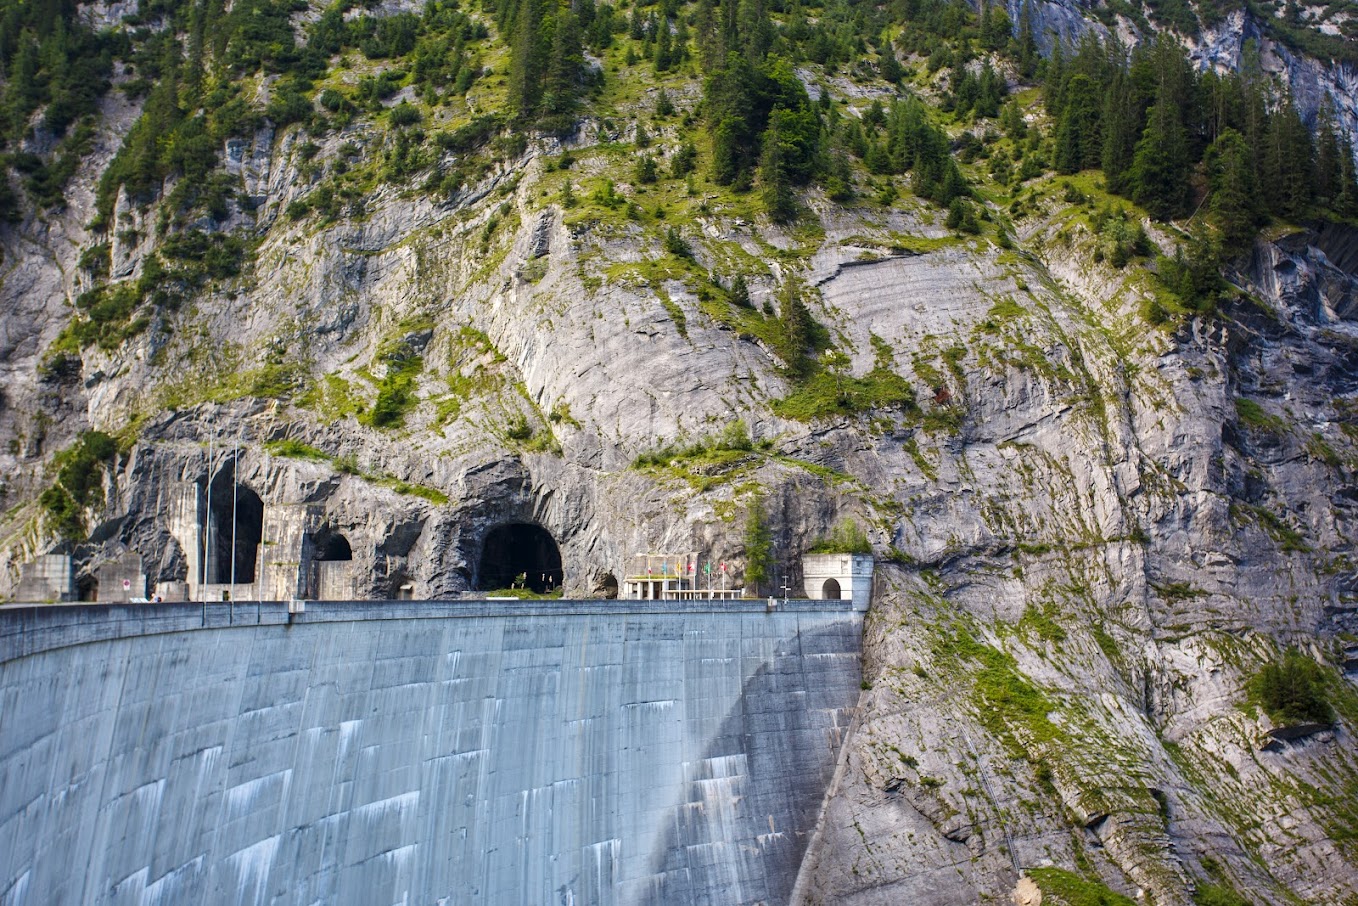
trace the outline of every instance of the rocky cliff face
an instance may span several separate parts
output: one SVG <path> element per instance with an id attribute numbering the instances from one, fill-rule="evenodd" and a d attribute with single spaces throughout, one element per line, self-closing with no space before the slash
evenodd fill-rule
<path id="1" fill-rule="evenodd" d="M 1182 884 L 1213 861 L 1266 901 L 1281 901 L 1288 890 L 1311 902 L 1338 902 L 1353 894 L 1352 858 L 1337 840 L 1352 779 L 1330 788 L 1326 779 L 1352 774 L 1353 752 L 1346 730 L 1327 731 L 1298 742 L 1277 742 L 1257 714 L 1239 707 L 1242 683 L 1272 638 L 1311 647 L 1352 624 L 1348 472 L 1324 451 L 1344 442 L 1343 401 L 1352 388 L 1353 324 L 1340 315 L 1353 296 L 1354 278 L 1334 265 L 1353 238 L 1300 234 L 1261 247 L 1239 279 L 1254 300 L 1220 324 L 1171 335 L 1118 338 L 1115 325 L 1129 314 L 1098 301 L 1104 290 L 1092 272 L 1056 267 L 1053 289 L 1074 311 L 1104 310 L 1098 321 L 1027 323 L 1034 343 L 1085 367 L 1064 401 L 1041 398 L 1021 370 L 967 370 L 968 397 L 979 402 L 955 444 L 939 451 L 933 506 L 909 506 L 901 539 L 919 561 L 893 571 L 871 617 L 872 678 L 838 791 L 826 813 L 819 858 L 803 871 L 808 899 L 819 902 L 974 902 L 977 890 L 1000 891 L 1014 867 L 1090 860 L 1161 902 L 1186 902 Z M 1033 700 L 1013 693 L 1012 674 L 1028 677 Z"/>
<path id="2" fill-rule="evenodd" d="M 774 582 L 797 578 L 797 555 L 847 517 L 866 527 L 879 561 L 860 712 L 797 893 L 814 903 L 1003 902 L 1023 869 L 1062 868 L 1161 904 L 1185 904 L 1208 878 L 1265 900 L 1341 903 L 1356 897 L 1358 696 L 1335 672 L 1336 725 L 1296 740 L 1282 739 L 1244 691 L 1248 678 L 1286 645 L 1338 663 L 1337 641 L 1358 630 L 1352 542 L 1358 494 L 1358 282 L 1353 231 L 1336 227 L 1271 237 L 1232 272 L 1238 298 L 1214 317 L 1157 317 L 1158 286 L 1142 264 L 1112 267 L 1091 224 L 1103 196 L 1042 181 L 1014 217 L 1012 239 L 954 237 L 923 202 L 838 207 L 813 196 L 822 231 L 787 232 L 717 192 L 681 230 L 693 259 L 666 252 L 664 228 L 590 199 L 562 202 L 565 181 L 583 197 L 621 170 L 614 124 L 588 123 L 563 145 L 545 139 L 493 166 L 443 202 L 385 185 L 332 222 L 286 215 L 338 162 L 381 152 L 383 135 L 358 123 L 304 146 L 297 132 L 265 130 L 221 154 L 244 188 L 227 221 L 205 225 L 259 237 L 252 264 L 113 350 L 88 347 L 77 364 L 53 369 L 47 351 L 88 279 L 79 267 L 99 153 L 86 164 L 65 214 L 0 231 L 6 271 L 0 289 L 0 457 L 5 513 L 0 593 L 14 589 L 20 561 L 60 545 L 33 500 L 50 479 L 51 458 L 87 427 L 122 434 L 125 442 L 74 555 L 82 575 L 130 548 L 155 582 L 194 581 L 208 488 L 247 487 L 264 505 L 260 588 L 293 595 L 313 535 L 343 533 L 366 596 L 444 597 L 482 587 L 480 557 L 489 530 L 510 521 L 542 525 L 560 545 L 568 594 L 604 593 L 636 552 L 695 550 L 743 568 L 747 513 L 761 508 L 772 533 Z M 756 319 L 782 311 L 789 285 L 799 289 L 835 351 L 833 395 L 891 373 L 911 387 L 919 407 L 832 405 L 804 421 L 785 403 L 796 388 Z M 134 278 L 161 240 L 154 214 L 122 201 L 109 255 L 114 278 Z M 754 303 L 749 316 L 708 295 L 694 271 L 746 274 Z M 1323 90 L 1342 93 L 1350 73 L 1277 54 L 1296 85 L 1312 71 Z M 109 101 L 98 145 L 110 154 L 135 109 Z M 622 183 L 621 196 L 649 210 L 674 199 Z M 399 419 L 375 418 L 383 393 L 402 388 Z M 740 421 L 750 442 L 724 446 L 714 439 Z M 653 138 L 661 156 L 674 153 L 677 136 L 664 128 Z M 1177 236 L 1151 226 L 1152 238 L 1168 252 Z M 1232 53 L 1208 34 L 1203 54 Z M 681 113 L 697 98 L 673 86 Z"/>

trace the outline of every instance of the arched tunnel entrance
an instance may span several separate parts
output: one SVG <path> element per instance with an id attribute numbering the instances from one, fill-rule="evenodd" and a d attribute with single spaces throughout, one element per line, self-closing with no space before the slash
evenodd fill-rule
<path id="1" fill-rule="evenodd" d="M 552 535 L 539 525 L 527 523 L 512 523 L 495 527 L 487 535 L 483 544 L 478 573 L 480 591 L 508 589 L 517 584 L 522 575 L 525 587 L 537 593 L 544 593 L 560 586 L 564 577 L 560 551 Z"/>
<path id="2" fill-rule="evenodd" d="M 320 600 L 349 600 L 357 597 L 351 545 L 345 536 L 326 526 L 313 539 L 313 559 L 309 565 L 307 596 Z"/>
<path id="3" fill-rule="evenodd" d="M 317 540 L 317 551 L 315 559 L 324 562 L 349 561 L 353 559 L 351 546 L 347 539 L 342 534 L 334 533 L 323 533 Z"/>
<path id="4" fill-rule="evenodd" d="M 256 569 L 262 534 L 264 508 L 261 498 L 250 488 L 236 482 L 233 467 L 219 473 L 210 486 L 211 497 L 205 534 L 206 558 L 206 582 L 250 584 L 256 580 Z"/>

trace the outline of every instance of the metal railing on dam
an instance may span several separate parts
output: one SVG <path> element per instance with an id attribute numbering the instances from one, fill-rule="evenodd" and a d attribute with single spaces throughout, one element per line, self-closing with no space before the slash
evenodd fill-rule
<path id="1" fill-rule="evenodd" d="M 286 602 L 0 608 L 0 903 L 282 903 L 690 904 L 781 903 L 788 899 L 859 693 L 862 615 L 834 602 L 795 602 L 768 613 L 764 602 L 308 602 L 304 613 L 289 615 Z"/>

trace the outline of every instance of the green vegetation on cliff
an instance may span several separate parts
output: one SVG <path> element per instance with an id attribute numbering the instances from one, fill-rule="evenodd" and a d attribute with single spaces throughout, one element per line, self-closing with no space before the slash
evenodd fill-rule
<path id="1" fill-rule="evenodd" d="M 39 503 L 46 514 L 50 528 L 64 539 L 77 541 L 84 539 L 86 532 L 86 511 L 103 503 L 106 477 L 118 451 L 117 441 L 108 434 L 98 431 L 83 432 L 74 445 L 59 453 L 52 462 L 56 470 L 55 481 L 39 496 Z"/>

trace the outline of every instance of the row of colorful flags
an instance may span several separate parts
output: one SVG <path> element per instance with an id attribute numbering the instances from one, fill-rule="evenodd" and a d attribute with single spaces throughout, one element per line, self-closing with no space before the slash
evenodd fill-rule
<path id="1" fill-rule="evenodd" d="M 703 566 L 703 570 L 704 574 L 710 576 L 713 571 L 713 565 L 711 561 L 707 561 Z M 667 561 L 663 561 L 661 575 L 666 576 L 671 575 Z M 694 573 L 696 564 L 695 562 L 688 562 L 686 571 L 690 574 Z M 718 567 L 723 574 L 727 571 L 727 565 L 722 561 Z M 652 575 L 652 569 L 648 564 L 647 571 L 648 575 Z M 677 575 L 680 564 L 675 563 L 676 571 L 673 575 Z"/>

